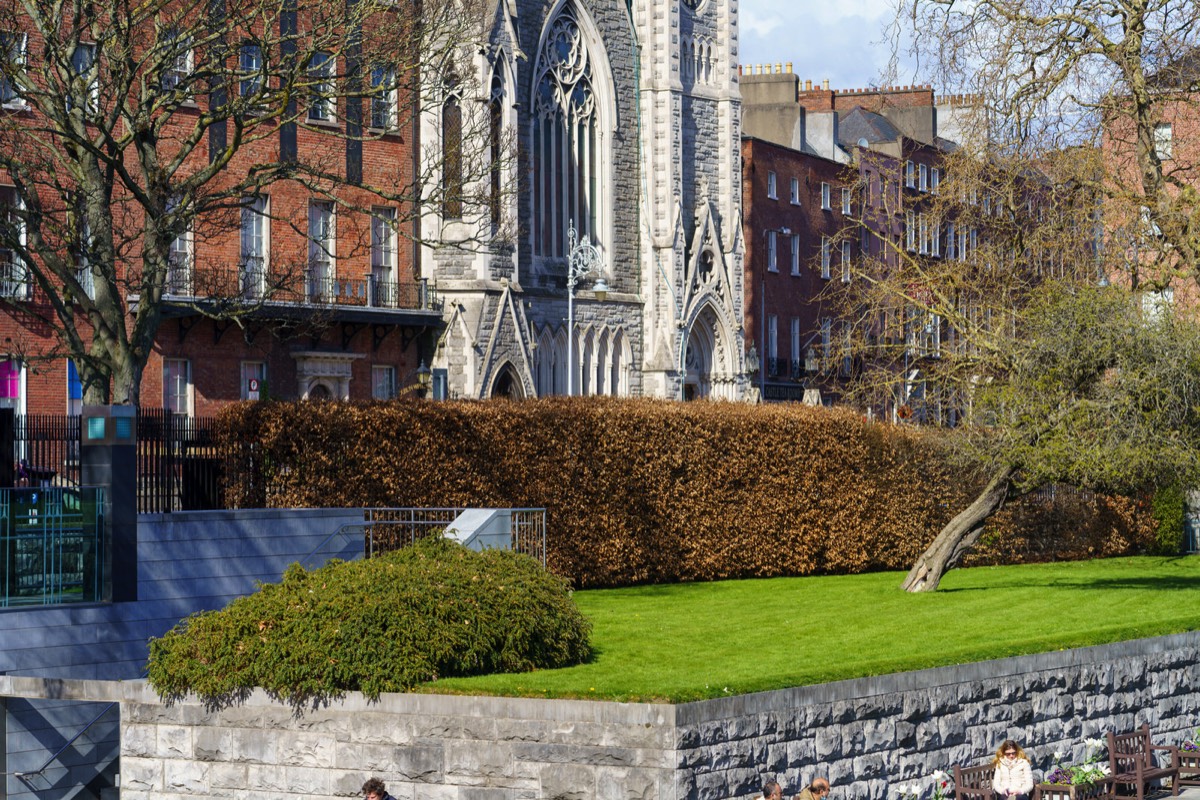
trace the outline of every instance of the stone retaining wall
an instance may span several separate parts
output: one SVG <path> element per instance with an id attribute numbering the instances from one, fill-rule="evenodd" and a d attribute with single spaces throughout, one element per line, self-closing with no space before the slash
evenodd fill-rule
<path id="1" fill-rule="evenodd" d="M 790 795 L 819 773 L 833 780 L 837 800 L 894 797 L 891 786 L 916 780 L 928 788 L 931 770 L 984 760 L 1006 736 L 1023 741 L 1040 774 L 1055 749 L 1073 750 L 1079 759 L 1082 738 L 1149 722 L 1158 742 L 1179 743 L 1199 723 L 1200 693 L 1193 687 L 1200 634 L 1187 634 L 679 705 L 389 694 L 372 704 L 359 695 L 299 716 L 258 692 L 241 706 L 215 713 L 192 701 L 164 707 L 145 683 L 58 681 L 0 676 L 0 696 L 121 701 L 121 793 L 123 800 L 270 797 L 291 800 L 355 797 L 366 776 L 380 776 L 397 800 L 519 800 L 538 798 L 640 800 L 753 798 L 765 777 L 778 777 Z"/>

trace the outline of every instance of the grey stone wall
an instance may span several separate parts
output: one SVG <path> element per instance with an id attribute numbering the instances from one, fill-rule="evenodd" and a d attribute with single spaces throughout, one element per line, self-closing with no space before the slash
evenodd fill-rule
<path id="1" fill-rule="evenodd" d="M 774 776 L 793 792 L 820 775 L 829 777 L 841 797 L 884 800 L 891 785 L 914 781 L 929 789 L 932 770 L 983 763 L 1006 737 L 1019 740 L 1030 755 L 1036 779 L 1051 768 L 1054 750 L 1071 751 L 1075 760 L 1084 758 L 1082 738 L 1103 736 L 1110 729 L 1127 730 L 1148 722 L 1157 741 L 1179 745 L 1200 721 L 1200 690 L 1193 678 L 1200 653 L 1200 633 L 1185 634 L 729 698 L 680 706 L 676 718 L 681 773 L 680 798 L 751 797 L 765 776 Z"/>
<path id="2" fill-rule="evenodd" d="M 215 712 L 194 701 L 164 707 L 145 683 L 54 681 L 0 676 L 0 696 L 121 702 L 122 800 L 271 797 L 286 800 L 353 797 L 367 776 L 380 776 L 398 800 L 522 800 L 529 797 L 617 800 L 752 798 L 766 777 L 779 778 L 789 795 L 819 774 L 831 778 L 838 797 L 882 799 L 901 781 L 928 784 L 933 770 L 984 762 L 1006 736 L 1022 741 L 1040 776 L 1055 749 L 1071 750 L 1080 759 L 1083 738 L 1149 723 L 1158 742 L 1179 744 L 1197 723 L 1200 697 L 1193 680 L 1200 633 L 1187 634 L 678 705 L 388 694 L 374 704 L 357 695 L 299 715 L 257 692 L 242 706 Z"/>

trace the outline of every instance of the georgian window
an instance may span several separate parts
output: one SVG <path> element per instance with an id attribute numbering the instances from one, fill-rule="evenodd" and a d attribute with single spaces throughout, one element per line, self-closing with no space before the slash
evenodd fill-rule
<path id="1" fill-rule="evenodd" d="M 566 255 L 568 226 L 573 223 L 580 237 L 588 236 L 592 242 L 603 244 L 602 227 L 601 188 L 605 183 L 601 176 L 606 140 L 601 128 L 601 106 L 596 93 L 597 72 L 573 2 L 567 2 L 550 22 L 534 73 L 532 138 L 533 148 L 533 255 L 562 258 Z"/>
<path id="2" fill-rule="evenodd" d="M 24 71 L 26 60 L 27 37 L 25 33 L 7 31 L 0 33 L 0 63 L 5 69 L 0 77 L 0 104 L 9 107 L 18 107 L 23 106 L 23 101 L 20 95 L 17 82 L 9 74 L 15 75 Z"/>
<path id="3" fill-rule="evenodd" d="M 268 226 L 268 202 L 265 196 L 246 196 L 242 200 L 240 232 L 240 283 L 243 298 L 253 300 L 262 299 L 266 289 Z"/>
<path id="4" fill-rule="evenodd" d="M 313 201 L 309 203 L 308 216 L 308 231 L 309 247 L 307 285 L 309 300 L 324 302 L 331 302 L 334 294 L 334 280 L 336 276 L 335 259 L 336 248 L 334 204 L 329 201 Z"/>
<path id="5" fill-rule="evenodd" d="M 308 119 L 318 121 L 332 121 L 336 114 L 336 101 L 334 79 L 336 60 L 330 53 L 318 51 L 312 55 L 309 65 L 309 76 L 310 84 L 308 104 Z"/>
<path id="6" fill-rule="evenodd" d="M 370 304 L 377 307 L 396 307 L 399 293 L 395 282 L 397 257 L 396 209 L 388 207 L 377 207 L 372 209 L 371 232 L 371 283 Z"/>
<path id="7" fill-rule="evenodd" d="M 395 130 L 397 123 L 398 91 L 395 66 L 387 65 L 377 65 L 371 69 L 371 90 L 370 127 L 377 130 L 390 131 Z"/>

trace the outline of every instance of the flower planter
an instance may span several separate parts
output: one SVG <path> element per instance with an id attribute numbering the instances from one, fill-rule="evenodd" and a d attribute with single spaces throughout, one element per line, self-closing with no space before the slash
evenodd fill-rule
<path id="1" fill-rule="evenodd" d="M 1180 763 L 1179 784 L 1185 786 L 1195 786 L 1200 785 L 1200 751 L 1193 751 L 1179 750 Z"/>
<path id="2" fill-rule="evenodd" d="M 1106 778 L 1093 784 L 1087 785 L 1052 784 L 1039 784 L 1035 787 L 1034 800 L 1090 800 L 1094 798 L 1106 797 L 1109 793 L 1110 780 Z"/>

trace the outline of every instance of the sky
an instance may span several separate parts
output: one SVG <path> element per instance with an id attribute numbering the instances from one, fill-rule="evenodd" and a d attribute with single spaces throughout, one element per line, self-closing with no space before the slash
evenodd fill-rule
<path id="1" fill-rule="evenodd" d="M 744 66 L 793 62 L 793 70 L 802 80 L 811 79 L 815 85 L 828 78 L 831 88 L 846 89 L 878 85 L 890 58 L 890 45 L 886 43 L 886 27 L 895 14 L 895 0 L 739 0 L 740 37 L 739 62 Z M 913 74 L 901 72 L 893 83 L 909 84 L 914 82 Z"/>

